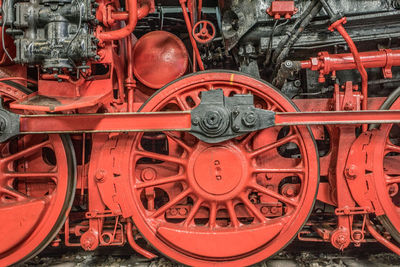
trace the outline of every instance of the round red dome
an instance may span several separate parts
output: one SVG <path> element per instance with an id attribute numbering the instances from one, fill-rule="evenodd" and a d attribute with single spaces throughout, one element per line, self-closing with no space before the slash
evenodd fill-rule
<path id="1" fill-rule="evenodd" d="M 145 85 L 152 88 L 157 89 L 182 76 L 186 72 L 188 64 L 188 54 L 185 46 L 181 40 L 175 35 L 165 31 L 154 31 L 146 34 L 138 40 L 133 49 L 133 70 L 137 79 Z"/>

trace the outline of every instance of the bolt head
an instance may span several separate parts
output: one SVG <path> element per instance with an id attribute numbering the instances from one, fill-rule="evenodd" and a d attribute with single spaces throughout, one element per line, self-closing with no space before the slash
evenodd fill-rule
<path id="1" fill-rule="evenodd" d="M 201 120 L 197 117 L 193 117 L 195 118 L 192 118 L 192 124 L 194 125 L 198 125 L 200 121 Z"/>
<path id="2" fill-rule="evenodd" d="M 238 132 L 240 129 L 241 128 L 237 125 L 233 125 L 232 127 L 233 131 Z"/>
<path id="3" fill-rule="evenodd" d="M 247 111 L 242 118 L 242 122 L 245 126 L 249 127 L 253 127 L 256 124 L 257 120 L 257 115 L 252 111 Z"/>
<path id="4" fill-rule="evenodd" d="M 152 168 L 148 167 L 150 168 L 147 168 L 143 169 L 141 173 L 141 177 L 143 181 L 150 181 L 155 179 L 157 175 L 156 171 Z"/>
<path id="5" fill-rule="evenodd" d="M 205 126 L 209 129 L 218 129 L 220 126 L 222 122 L 222 118 L 220 114 L 216 111 L 207 111 L 203 120 Z"/>
<path id="6" fill-rule="evenodd" d="M 294 65 L 292 61 L 290 60 L 288 60 L 284 62 L 284 65 L 285 67 L 291 69 L 289 68 L 293 68 L 293 64 Z"/>
<path id="7" fill-rule="evenodd" d="M 264 206 L 261 208 L 261 212 L 264 214 L 267 214 L 268 212 L 268 207 Z"/>
<path id="8" fill-rule="evenodd" d="M 97 170 L 97 171 L 95 175 L 95 178 L 97 182 L 104 182 L 105 178 L 106 171 L 102 169 L 101 169 Z"/>

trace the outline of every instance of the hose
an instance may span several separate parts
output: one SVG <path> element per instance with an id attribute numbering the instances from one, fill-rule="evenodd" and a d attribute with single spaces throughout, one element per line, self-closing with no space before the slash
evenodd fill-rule
<path id="1" fill-rule="evenodd" d="M 313 0 L 307 7 L 305 11 L 299 16 L 291 27 L 286 33 L 286 34 L 281 40 L 277 46 L 272 57 L 272 61 L 275 62 L 288 42 L 295 32 L 297 28 L 317 4 L 319 3 L 319 0 Z"/>
<path id="2" fill-rule="evenodd" d="M 287 43 L 280 53 L 276 58 L 274 62 L 279 66 L 284 60 L 287 56 L 288 55 L 291 48 L 298 39 L 304 30 L 309 24 L 314 17 L 319 13 L 322 7 L 322 3 L 318 2 L 307 15 L 301 23 L 299 27 L 296 32 L 292 35 Z"/>

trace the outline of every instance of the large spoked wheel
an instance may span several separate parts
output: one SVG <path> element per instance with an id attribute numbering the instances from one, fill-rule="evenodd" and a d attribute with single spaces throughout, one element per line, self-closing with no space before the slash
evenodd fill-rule
<path id="1" fill-rule="evenodd" d="M 133 195 L 135 201 L 133 220 L 141 233 L 160 252 L 182 263 L 193 266 L 210 265 L 226 265 L 247 266 L 267 258 L 287 245 L 296 235 L 306 221 L 314 204 L 318 184 L 319 172 L 318 158 L 312 135 L 307 127 L 275 127 L 222 143 L 214 144 L 204 143 L 187 133 L 171 132 L 136 135 L 130 155 Z M 252 93 L 255 97 L 255 105 L 260 108 L 281 111 L 297 111 L 293 103 L 268 84 L 236 72 L 203 72 L 185 77 L 168 85 L 154 94 L 141 108 L 142 112 L 173 110 L 189 110 L 200 104 L 200 91 L 222 88 L 225 95 Z"/>
<path id="2" fill-rule="evenodd" d="M 375 186 L 377 192 L 377 196 L 385 213 L 386 214 L 378 217 L 383 226 L 387 229 L 393 238 L 400 243 L 400 165 L 400 124 L 382 124 L 378 129 L 374 130 L 375 134 L 370 144 L 374 146 L 373 163 L 373 171 Z M 397 89 L 387 100 L 382 107 L 382 109 L 400 110 L 400 89 Z"/>
<path id="3" fill-rule="evenodd" d="M 75 158 L 72 144 L 68 136 L 61 135 L 25 135 L 0 144 L 0 234 L 1 238 L 0 247 L 0 266 L 6 266 L 27 260 L 37 254 L 51 242 L 58 233 L 64 222 L 72 203 L 75 189 Z M 1 86 L 0 93 L 7 107 L 7 102 L 23 97 L 28 91 L 18 84 L 10 83 L 5 87 Z"/>

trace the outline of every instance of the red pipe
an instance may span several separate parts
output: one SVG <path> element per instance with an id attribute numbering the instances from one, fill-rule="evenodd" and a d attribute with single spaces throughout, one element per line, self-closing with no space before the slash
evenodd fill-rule
<path id="1" fill-rule="evenodd" d="M 128 60 L 127 73 L 127 77 L 125 80 L 125 86 L 127 90 L 128 96 L 128 106 L 127 108 L 128 112 L 133 112 L 134 93 L 134 89 L 136 85 L 136 82 L 134 78 L 133 70 L 133 66 L 132 49 L 133 49 L 132 44 L 132 33 L 127 39 L 127 56 Z"/>
<path id="2" fill-rule="evenodd" d="M 327 52 L 322 52 L 318 54 L 318 57 L 314 57 L 307 60 L 301 61 L 301 69 L 310 69 L 316 71 L 322 71 L 323 76 L 335 71 L 356 69 L 357 67 L 353 54 L 330 54 Z M 386 49 L 386 50 L 366 52 L 359 53 L 360 59 L 362 63 L 365 68 L 390 68 L 393 66 L 400 66 L 400 50 L 394 50 Z"/>
<path id="3" fill-rule="evenodd" d="M 368 230 L 370 233 L 377 241 L 385 246 L 395 253 L 400 256 L 400 248 L 396 246 L 392 243 L 383 237 L 376 231 L 371 222 L 367 219 L 366 221 L 366 225 Z"/>
<path id="4" fill-rule="evenodd" d="M 187 13 L 186 0 L 180 0 L 180 4 L 182 9 L 184 18 L 188 31 L 190 40 L 198 63 L 200 70 L 204 70 L 204 66 L 201 58 L 200 53 L 198 49 L 197 44 L 192 34 L 193 31 L 191 21 Z"/>
<path id="5" fill-rule="evenodd" d="M 362 83 L 361 90 L 363 96 L 362 105 L 362 110 L 367 110 L 368 106 L 367 102 L 368 100 L 368 75 L 364 67 L 362 62 L 357 48 L 355 44 L 343 26 L 347 21 L 348 20 L 344 17 L 340 19 L 332 24 L 329 28 L 332 32 L 335 29 L 340 33 L 348 45 L 353 56 L 358 70 L 361 76 Z M 366 131 L 367 129 L 367 125 L 363 125 L 363 130 Z"/>
<path id="6" fill-rule="evenodd" d="M 129 13 L 125 11 L 113 11 L 111 14 L 112 21 L 113 20 L 120 21 L 124 21 L 129 19 Z M 150 9 L 150 3 L 140 7 L 137 11 L 137 18 L 138 20 L 142 19 L 148 15 L 150 11 L 151 7 Z"/>
<path id="7" fill-rule="evenodd" d="M 129 219 L 127 222 L 127 238 L 129 243 L 134 250 L 145 257 L 149 259 L 152 259 L 158 256 L 140 247 L 135 241 L 133 235 L 132 228 L 132 223 Z"/>
<path id="8" fill-rule="evenodd" d="M 198 21 L 200 21 L 202 17 L 202 12 L 203 0 L 199 0 L 198 3 L 198 12 L 197 10 L 198 14 L 197 14 L 198 16 Z"/>
<path id="9" fill-rule="evenodd" d="M 134 31 L 139 17 L 143 16 L 143 17 L 147 15 L 150 11 L 150 2 L 146 2 L 138 11 L 137 4 L 137 0 L 126 0 L 126 4 L 128 11 L 128 24 L 124 27 L 116 30 L 104 32 L 97 32 L 96 34 L 98 39 L 103 42 L 108 41 L 117 40 L 125 38 Z"/>

